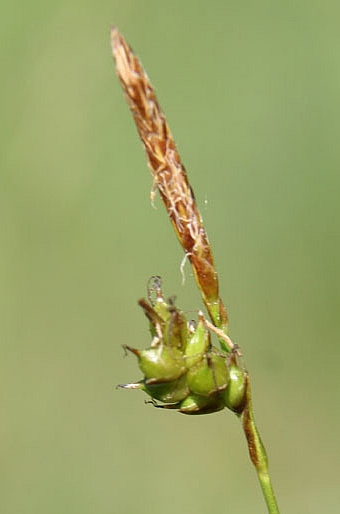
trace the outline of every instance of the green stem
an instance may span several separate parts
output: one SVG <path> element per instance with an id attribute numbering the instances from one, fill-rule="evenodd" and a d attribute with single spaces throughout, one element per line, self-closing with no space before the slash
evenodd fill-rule
<path id="1" fill-rule="evenodd" d="M 243 427 L 247 440 L 250 457 L 256 469 L 269 514 L 279 514 L 279 510 L 273 489 L 269 472 L 267 455 L 255 423 L 254 414 L 252 406 L 251 393 L 249 381 L 249 377 L 247 377 L 247 405 L 242 415 Z"/>
<path id="2" fill-rule="evenodd" d="M 268 510 L 269 514 L 279 514 L 279 510 L 274 493 L 270 477 L 268 470 L 266 472 L 258 473 L 258 476 L 264 497 Z"/>

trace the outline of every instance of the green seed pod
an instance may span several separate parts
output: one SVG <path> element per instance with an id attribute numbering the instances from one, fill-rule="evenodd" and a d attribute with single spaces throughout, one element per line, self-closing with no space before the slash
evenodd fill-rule
<path id="1" fill-rule="evenodd" d="M 149 381 L 143 381 L 143 385 L 141 389 L 154 399 L 158 400 L 165 403 L 177 403 L 183 400 L 188 396 L 190 392 L 187 383 L 185 374 L 183 376 L 176 380 L 169 382 L 157 383 L 153 383 Z"/>
<path id="2" fill-rule="evenodd" d="M 180 403 L 179 412 L 190 415 L 207 414 L 217 412 L 221 410 L 225 407 L 223 399 L 220 394 L 208 397 L 203 397 L 195 394 L 191 394 Z"/>
<path id="3" fill-rule="evenodd" d="M 246 372 L 234 364 L 231 364 L 229 367 L 230 380 L 228 386 L 224 392 L 223 391 L 223 396 L 226 407 L 233 411 L 237 413 L 241 413 L 244 409 L 246 398 Z"/>
<path id="4" fill-rule="evenodd" d="M 170 316 L 169 307 L 168 303 L 165 302 L 163 298 L 158 298 L 153 307 L 155 311 L 164 321 L 165 322 L 169 321 Z"/>
<path id="5" fill-rule="evenodd" d="M 201 361 L 208 348 L 210 344 L 210 336 L 205 324 L 204 318 L 200 317 L 197 325 L 193 333 L 189 339 L 185 350 L 186 364 L 187 368 L 190 369 Z"/>
<path id="6" fill-rule="evenodd" d="M 150 348 L 146 350 L 139 350 L 126 346 L 126 349 L 137 355 L 139 362 L 139 366 L 144 375 L 146 380 L 148 380 L 160 383 L 165 382 L 170 382 L 177 379 L 183 375 L 186 371 L 184 359 L 182 352 L 174 348 L 169 348 L 161 342 L 154 348 Z"/>
<path id="7" fill-rule="evenodd" d="M 229 381 L 229 373 L 225 357 L 221 355 L 208 352 L 210 353 L 205 354 L 199 363 L 188 370 L 187 378 L 188 386 L 193 393 L 203 396 L 209 396 L 216 392 L 224 390 L 227 386 Z"/>

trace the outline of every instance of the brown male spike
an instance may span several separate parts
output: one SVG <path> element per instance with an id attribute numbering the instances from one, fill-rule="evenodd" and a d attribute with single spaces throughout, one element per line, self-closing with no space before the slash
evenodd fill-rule
<path id="1" fill-rule="evenodd" d="M 226 332 L 228 324 L 227 314 L 219 294 L 218 278 L 209 241 L 184 167 L 182 163 L 169 127 L 157 100 L 154 90 L 139 60 L 118 30 L 114 26 L 111 31 L 111 41 L 113 54 L 116 62 L 117 73 L 125 93 L 126 98 L 133 116 L 147 155 L 148 164 L 153 176 L 153 186 L 151 196 L 152 202 L 155 195 L 155 190 L 158 189 L 180 243 L 190 261 L 206 307 L 214 324 Z"/>

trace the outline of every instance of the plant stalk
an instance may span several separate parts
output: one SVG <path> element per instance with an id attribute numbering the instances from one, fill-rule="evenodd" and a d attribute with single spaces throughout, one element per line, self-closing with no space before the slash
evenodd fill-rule
<path id="1" fill-rule="evenodd" d="M 263 444 L 256 426 L 252 404 L 251 390 L 250 387 L 249 376 L 247 376 L 247 402 L 246 407 L 241 416 L 243 424 L 243 428 L 246 436 L 250 458 L 255 467 L 269 514 L 279 514 L 279 510 L 273 489 L 268 466 L 268 460 L 265 448 Z"/>
<path id="2" fill-rule="evenodd" d="M 153 184 L 151 196 L 153 202 L 156 189 L 158 189 L 178 239 L 192 266 L 197 284 L 212 322 L 211 328 L 218 335 L 222 349 L 228 352 L 241 353 L 228 336 L 228 316 L 219 292 L 218 277 L 209 241 L 184 166 L 181 161 L 172 135 L 164 114 L 161 109 L 154 90 L 142 65 L 122 35 L 116 28 L 112 26 L 111 33 L 112 52 L 116 63 L 117 73 L 145 149 L 149 167 L 153 176 Z M 256 469 L 268 510 L 269 514 L 279 514 L 277 503 L 274 495 L 269 473 L 267 456 L 256 426 L 253 413 L 249 377 L 248 371 L 244 370 L 247 381 L 246 399 L 243 411 L 240 415 L 247 440 L 250 457 Z"/>

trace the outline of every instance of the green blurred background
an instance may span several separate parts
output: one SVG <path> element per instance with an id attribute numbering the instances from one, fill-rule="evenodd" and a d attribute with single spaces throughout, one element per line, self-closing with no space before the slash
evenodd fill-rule
<path id="1" fill-rule="evenodd" d="M 146 320 L 135 302 L 144 295 L 148 278 L 155 273 L 163 276 L 165 295 L 177 294 L 177 303 L 188 311 L 202 306 L 187 265 L 185 286 L 181 282 L 180 266 L 182 254 L 159 200 L 155 211 L 150 205 L 151 178 L 138 137 L 115 74 L 109 46 L 109 24 L 116 23 L 141 58 L 157 90 L 191 179 L 212 242 L 221 281 L 221 292 L 230 313 L 232 338 L 241 345 L 252 377 L 256 417 L 270 457 L 272 475 L 282 514 L 339 513 L 339 370 L 340 248 L 339 169 L 340 91 L 340 3 L 333 1 L 294 2 L 150 1 L 36 1 L 1 3 L 1 179 L 0 190 L 1 230 L 1 358 L 0 389 L 2 408 L 0 431 L 1 470 L 0 511 L 4 514 L 157 514 L 223 512 L 263 514 L 266 510 L 238 420 L 228 411 L 205 417 L 187 417 L 145 406 L 143 393 L 114 390 L 116 384 L 142 378 L 133 356 L 123 359 L 122 343 L 145 347 L 150 341 Z"/>

